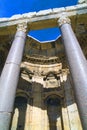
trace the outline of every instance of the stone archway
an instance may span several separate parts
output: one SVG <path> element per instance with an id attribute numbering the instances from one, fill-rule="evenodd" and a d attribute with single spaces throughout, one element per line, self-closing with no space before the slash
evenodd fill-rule
<path id="1" fill-rule="evenodd" d="M 26 116 L 27 102 L 27 98 L 25 97 L 19 96 L 15 98 L 14 111 L 12 121 L 11 130 L 24 130 L 25 128 L 25 120 Z"/>
<path id="2" fill-rule="evenodd" d="M 61 101 L 57 95 L 51 95 L 45 99 L 45 103 L 47 110 L 48 122 L 49 126 L 47 130 L 58 130 L 56 129 L 60 130 L 63 130 L 62 126 L 62 122 L 61 109 Z"/>

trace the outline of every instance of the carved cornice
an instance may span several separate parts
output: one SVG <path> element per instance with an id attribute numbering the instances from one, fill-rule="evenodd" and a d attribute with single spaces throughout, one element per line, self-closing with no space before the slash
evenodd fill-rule
<path id="1" fill-rule="evenodd" d="M 1 18 L 0 21 L 0 35 L 7 34 L 5 35 L 10 34 L 14 33 L 12 34 L 14 34 L 16 30 L 15 29 L 15 25 L 20 24 L 18 23 L 22 23 L 26 21 L 27 21 L 28 25 L 31 31 L 32 30 L 41 29 L 46 28 L 53 27 L 57 26 L 57 20 L 60 16 L 61 13 L 65 12 L 69 17 L 73 17 L 73 15 L 77 22 L 77 18 L 78 20 L 80 17 L 81 16 L 85 14 L 86 15 L 87 13 L 87 4 L 85 3 L 83 4 L 82 4 L 71 6 L 59 8 L 55 8 L 47 10 L 43 10 L 36 13 L 37 12 L 32 12 L 20 15 L 20 14 L 12 16 L 13 17 L 7 18 Z M 87 22 L 87 21 L 85 17 L 85 21 L 83 22 Z M 3 32 L 2 30 L 3 27 Z M 79 17 L 77 17 L 78 15 Z M 86 17 L 87 17 L 87 16 L 84 16 Z M 82 18 L 81 20 L 83 20 Z M 73 25 L 73 22 L 72 23 Z"/>
<path id="2" fill-rule="evenodd" d="M 39 54 L 37 59 L 37 57 L 32 57 L 34 56 L 30 57 L 32 56 L 25 56 L 24 58 L 25 62 L 26 60 L 30 63 L 36 64 L 45 65 L 53 64 L 60 63 L 59 60 L 59 58 L 57 57 L 52 57 L 48 58 L 44 57 L 39 57 Z"/>

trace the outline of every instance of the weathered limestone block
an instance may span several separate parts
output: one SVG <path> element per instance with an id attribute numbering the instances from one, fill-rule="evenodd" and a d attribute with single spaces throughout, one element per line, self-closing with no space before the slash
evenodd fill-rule
<path id="1" fill-rule="evenodd" d="M 24 17 L 32 18 L 36 16 L 36 12 L 28 12 L 30 13 L 26 13 L 22 14 L 23 17 L 26 18 Z"/>
<path id="2" fill-rule="evenodd" d="M 38 12 L 37 12 L 36 16 L 47 15 L 52 14 L 52 9 L 47 9 L 49 10 L 42 10 Z"/>
<path id="3" fill-rule="evenodd" d="M 65 8 L 63 7 L 61 8 L 53 8 L 53 13 L 60 13 L 65 11 Z"/>
<path id="4" fill-rule="evenodd" d="M 23 17 L 21 14 L 16 14 L 18 15 L 14 15 L 8 19 L 12 20 L 15 19 L 15 20 Z"/>

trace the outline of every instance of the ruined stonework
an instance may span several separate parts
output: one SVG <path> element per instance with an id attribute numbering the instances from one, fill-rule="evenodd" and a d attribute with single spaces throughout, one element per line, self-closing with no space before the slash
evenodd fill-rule
<path id="1" fill-rule="evenodd" d="M 41 65 L 29 63 L 26 62 L 22 64 L 23 70 L 21 67 L 22 71 L 18 86 L 16 99 L 15 102 L 15 107 L 13 115 L 12 127 L 11 130 L 13 130 L 17 128 L 19 130 L 29 130 L 27 129 L 36 130 L 36 129 L 43 130 L 57 130 L 55 129 L 64 130 L 69 130 L 71 129 L 82 130 L 81 124 L 78 112 L 77 106 L 75 102 L 73 88 L 72 89 L 73 86 L 69 71 L 68 69 L 64 69 L 62 68 L 62 64 L 58 63 L 51 65 Z M 26 99 L 26 103 L 22 101 Z M 25 66 L 27 66 L 26 70 L 25 67 Z M 18 102 L 21 101 L 21 103 Z M 16 123 L 19 122 L 18 124 Z M 19 99 L 20 97 L 20 101 Z M 24 125 L 25 123 L 25 127 Z"/>
<path id="2" fill-rule="evenodd" d="M 20 68 L 20 76 L 17 88 L 14 106 L 14 110 L 12 114 L 12 118 L 10 130 L 82 130 L 82 127 L 77 106 L 75 99 L 74 91 L 73 87 L 73 83 L 69 68 L 65 54 L 64 47 L 62 42 L 61 37 L 53 41 L 42 43 L 41 43 L 35 39 L 29 36 L 27 36 L 26 43 L 24 51 L 23 59 Z M 27 31 L 32 30 L 42 29 L 45 28 L 58 26 L 57 20 L 58 22 L 58 20 L 62 15 L 70 17 L 71 21 L 72 27 L 74 31 L 86 58 L 87 58 L 87 5 L 85 1 L 79 1 L 79 4 L 74 6 L 69 7 L 52 9 L 37 12 L 25 13 L 27 14 L 13 16 L 10 18 L 1 18 L 0 21 L 0 73 L 1 73 L 7 56 L 11 46 L 12 40 L 13 42 L 15 32 L 16 30 L 16 26 L 20 23 L 27 23 L 28 28 Z"/>

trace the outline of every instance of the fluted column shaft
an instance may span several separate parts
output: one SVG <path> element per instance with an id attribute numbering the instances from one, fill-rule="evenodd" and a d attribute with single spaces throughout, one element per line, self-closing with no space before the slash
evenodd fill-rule
<path id="1" fill-rule="evenodd" d="M 27 27 L 26 23 L 22 23 L 24 24 L 19 24 L 17 30 L 15 37 L 10 50 L 6 61 L 3 69 L 2 72 L 0 80 L 0 130 L 9 130 L 10 123 L 11 119 L 12 112 L 13 110 L 15 97 L 17 85 L 18 83 L 20 71 L 20 66 L 22 59 L 23 53 L 26 37 L 26 27 Z"/>
<path id="2" fill-rule="evenodd" d="M 80 47 L 78 40 L 77 40 L 75 35 L 70 24 L 70 19 L 66 17 L 64 17 L 62 16 L 58 21 L 60 27 L 63 43 L 64 43 L 65 51 L 69 65 L 70 70 L 72 77 L 74 85 L 74 92 L 76 97 L 76 101 L 78 106 L 78 109 L 79 111 L 82 124 L 84 130 L 87 130 L 87 62 L 83 53 Z"/>

